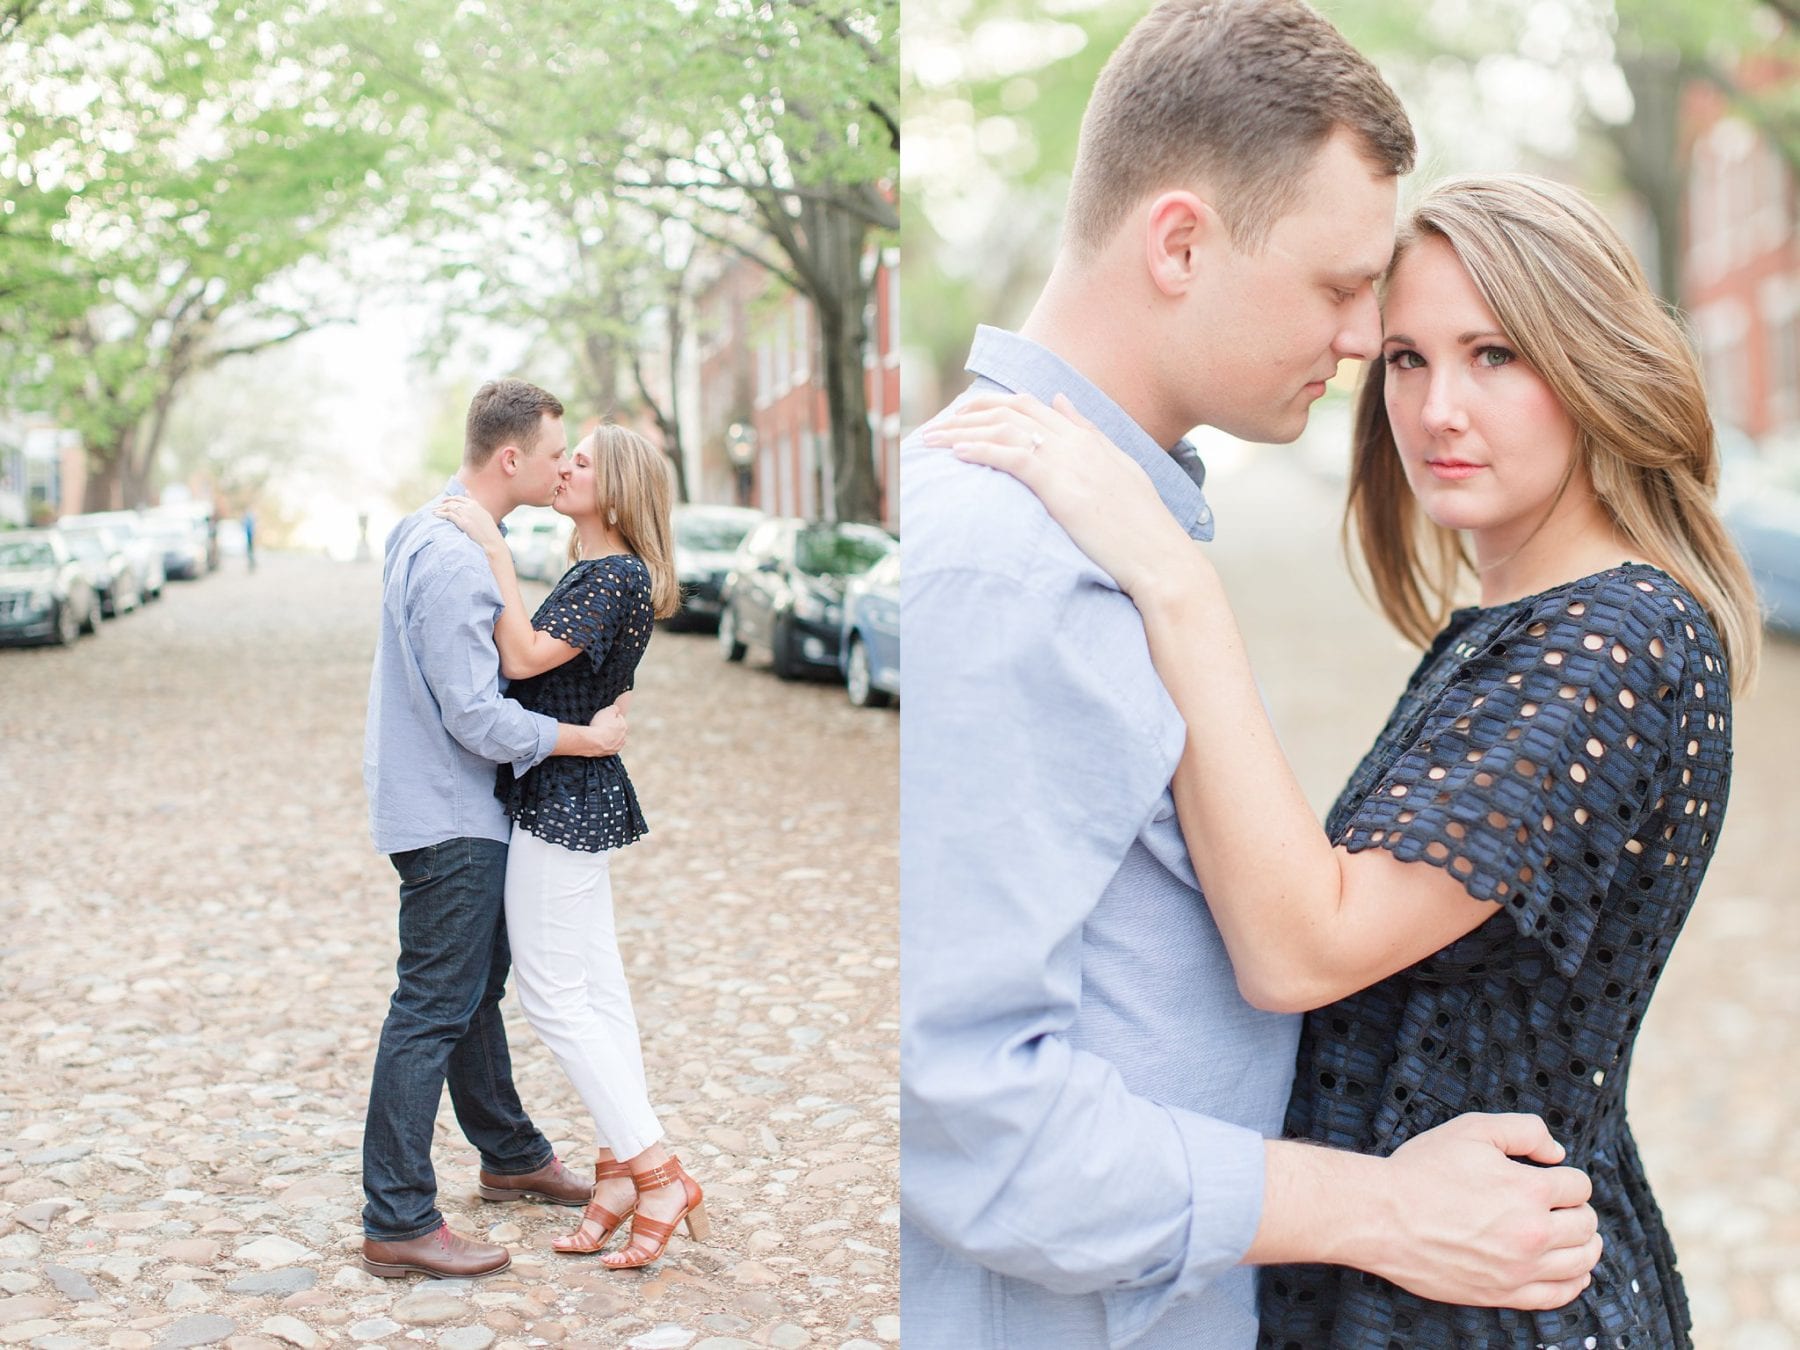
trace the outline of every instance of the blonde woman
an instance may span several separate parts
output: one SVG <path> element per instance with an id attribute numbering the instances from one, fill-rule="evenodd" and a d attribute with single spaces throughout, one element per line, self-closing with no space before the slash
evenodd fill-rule
<path id="1" fill-rule="evenodd" d="M 610 855 L 648 830 L 622 759 L 614 757 L 542 764 L 518 778 L 503 765 L 497 790 L 513 822 L 506 877 L 506 921 L 521 1005 L 529 1022 L 552 1050 L 593 1117 L 600 1145 L 594 1192 L 577 1231 L 552 1243 L 561 1253 L 597 1253 L 629 1217 L 630 1241 L 601 1260 L 617 1270 L 655 1261 L 683 1219 L 691 1237 L 707 1236 L 701 1189 L 660 1143 L 662 1129 L 649 1101 L 638 1033 L 616 936 L 608 867 Z M 574 523 L 570 568 L 528 622 L 510 554 L 492 518 L 452 497 L 438 510 L 483 546 L 506 602 L 494 633 L 510 695 L 528 709 L 584 723 L 602 708 L 626 702 L 656 619 L 676 612 L 679 590 L 672 559 L 669 487 L 663 456 L 641 436 L 623 427 L 602 424 L 575 448 L 551 505 Z"/>
<path id="2" fill-rule="evenodd" d="M 1382 734 L 1319 829 L 1269 727 L 1216 573 L 1159 503 L 1144 473 L 1080 420 L 1019 396 L 974 399 L 937 425 L 935 442 L 1021 478 L 1140 608 L 1156 668 L 1190 729 L 1174 791 L 1187 846 L 1247 999 L 1264 1009 L 1307 1011 L 1285 1132 L 1302 1140 L 1382 1155 L 1465 1111 L 1536 1113 L 1593 1181 L 1592 1212 L 1553 1210 L 1574 1274 L 1601 1253 L 1588 1286 L 1565 1307 L 1539 1312 L 1434 1304 L 1382 1279 L 1335 1266 L 1275 1266 L 1261 1277 L 1261 1346 L 1335 1348 L 1600 1346 L 1658 1350 L 1692 1344 L 1673 1252 L 1624 1116 L 1625 1082 L 1639 1022 L 1715 848 L 1731 774 L 1730 698 L 1755 671 L 1760 630 L 1751 584 L 1712 507 L 1718 461 L 1696 362 L 1617 233 L 1578 194 L 1538 178 L 1510 176 L 1450 181 L 1431 192 L 1404 225 L 1386 282 L 1383 350 L 1362 386 L 1348 516 L 1385 615 L 1426 651 Z M 1479 603 L 1451 610 L 1472 581 Z"/>

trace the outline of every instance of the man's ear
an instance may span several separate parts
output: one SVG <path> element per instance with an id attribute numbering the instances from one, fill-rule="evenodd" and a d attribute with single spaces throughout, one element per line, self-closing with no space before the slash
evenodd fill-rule
<path id="1" fill-rule="evenodd" d="M 496 458 L 501 466 L 502 472 L 508 476 L 515 475 L 518 469 L 518 462 L 521 456 L 516 446 L 506 445 L 496 451 Z"/>
<path id="2" fill-rule="evenodd" d="M 1190 190 L 1175 190 L 1161 194 L 1152 200 L 1144 217 L 1145 226 L 1144 241 L 1146 265 L 1152 281 L 1161 292 L 1172 297 L 1186 294 L 1203 275 L 1212 253 L 1229 239 L 1223 222 L 1204 197 Z"/>

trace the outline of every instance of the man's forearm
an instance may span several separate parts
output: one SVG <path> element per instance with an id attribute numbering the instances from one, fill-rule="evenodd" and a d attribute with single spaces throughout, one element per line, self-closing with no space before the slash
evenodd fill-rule
<path id="1" fill-rule="evenodd" d="M 550 753 L 551 757 L 560 756 L 603 757 L 617 752 L 604 746 L 600 733 L 590 725 L 558 723 L 556 741 Z"/>
<path id="2" fill-rule="evenodd" d="M 1388 1157 L 1372 1157 L 1285 1141 L 1265 1141 L 1265 1194 L 1261 1224 L 1245 1259 L 1252 1263 L 1327 1263 L 1369 1271 L 1429 1300 L 1474 1306 L 1540 1309 L 1564 1306 L 1581 1292 L 1601 1251 L 1587 1177 L 1573 1167 L 1529 1165 L 1557 1163 L 1564 1153 L 1537 1116 L 1471 1113 L 1415 1136 Z"/>
<path id="3" fill-rule="evenodd" d="M 1397 1226 L 1391 1212 L 1392 1192 L 1386 1183 L 1384 1159 L 1290 1141 L 1272 1140 L 1265 1143 L 1265 1190 L 1261 1225 L 1244 1261 L 1250 1264 L 1324 1263 L 1368 1269 L 1379 1236 Z"/>

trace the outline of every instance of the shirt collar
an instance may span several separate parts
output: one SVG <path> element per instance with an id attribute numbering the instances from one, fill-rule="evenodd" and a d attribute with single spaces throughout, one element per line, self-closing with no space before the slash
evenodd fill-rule
<path id="1" fill-rule="evenodd" d="M 440 495 L 447 496 L 470 496 L 466 487 L 459 479 L 453 476 L 448 482 Z M 509 533 L 503 520 L 497 524 L 499 531 L 503 538 Z"/>
<path id="2" fill-rule="evenodd" d="M 1214 520 L 1203 491 L 1205 468 L 1194 446 L 1184 438 L 1166 451 L 1108 396 L 1059 356 L 1034 341 L 1007 330 L 981 324 L 977 329 L 965 370 L 1012 393 L 1028 393 L 1047 403 L 1058 393 L 1066 394 L 1080 413 L 1147 472 L 1166 507 L 1194 539 L 1205 541 L 1214 538 Z"/>

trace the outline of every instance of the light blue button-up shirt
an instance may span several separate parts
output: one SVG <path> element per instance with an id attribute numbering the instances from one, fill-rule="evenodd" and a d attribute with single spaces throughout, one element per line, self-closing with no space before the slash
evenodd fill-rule
<path id="1" fill-rule="evenodd" d="M 1278 1134 L 1291 1084 L 1299 1019 L 1257 1012 L 1240 998 L 1222 941 L 1198 890 L 1168 789 L 1183 747 L 1186 727 L 1155 673 L 1138 611 L 1016 480 L 920 445 L 915 436 L 902 448 L 903 616 L 909 683 L 902 741 L 902 1320 L 911 1350 L 1074 1350 L 1112 1346 L 1251 1350 L 1256 1332 L 1254 1271 L 1240 1264 L 1262 1216 L 1264 1137 Z M 983 327 L 967 364 L 980 389 L 1064 394 L 1149 473 L 1166 505 L 1196 539 L 1213 529 L 1192 447 L 1163 448 L 1068 364 L 1026 338 Z"/>
<path id="2" fill-rule="evenodd" d="M 398 524 L 386 540 L 382 612 L 371 681 L 365 736 L 364 775 L 375 847 L 385 853 L 403 852 L 463 836 L 508 841 L 511 825 L 495 793 L 496 763 L 510 763 L 519 775 L 548 757 L 556 743 L 557 722 L 504 697 L 493 631 L 504 602 L 482 549 L 456 526 L 433 513 L 443 495 L 466 495 L 466 488 L 453 478 L 440 496 Z"/>

